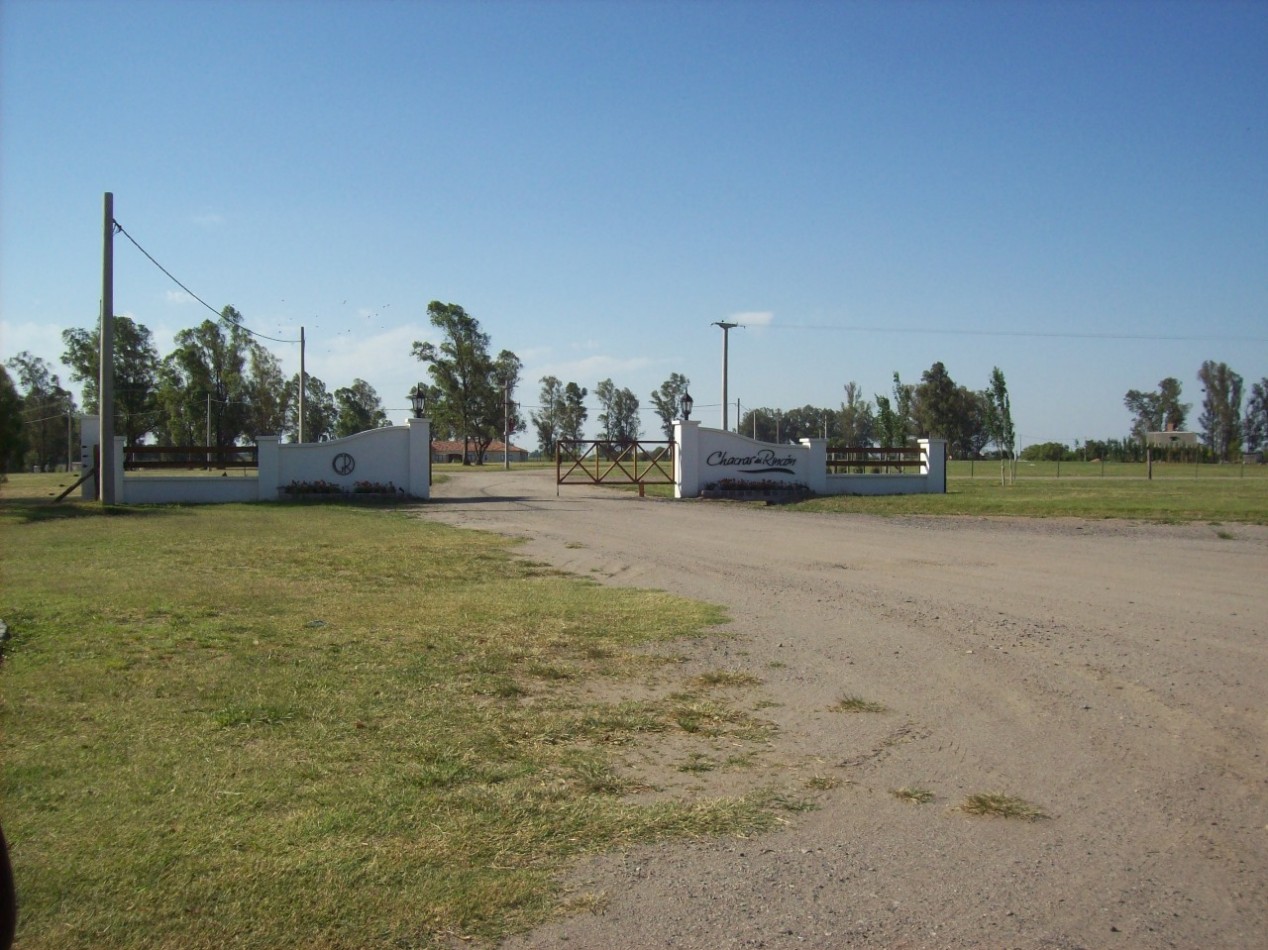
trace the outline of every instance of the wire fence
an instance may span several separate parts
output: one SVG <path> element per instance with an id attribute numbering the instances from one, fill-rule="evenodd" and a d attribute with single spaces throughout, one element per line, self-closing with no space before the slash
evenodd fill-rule
<path id="1" fill-rule="evenodd" d="M 1141 462 L 1094 461 L 1032 461 L 1018 460 L 1014 470 L 1016 479 L 1183 479 L 1262 479 L 1268 486 L 1268 464 L 1241 461 L 1228 463 L 1167 461 Z M 947 463 L 948 478 L 1000 480 L 1002 463 L 996 460 L 954 460 Z"/>

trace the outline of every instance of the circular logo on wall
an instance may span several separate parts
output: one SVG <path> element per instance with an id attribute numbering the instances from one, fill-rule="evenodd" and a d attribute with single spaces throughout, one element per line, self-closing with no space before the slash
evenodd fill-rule
<path id="1" fill-rule="evenodd" d="M 332 461 L 332 468 L 338 475 L 345 476 L 350 474 L 355 468 L 355 460 L 351 455 L 345 452 L 341 452 L 334 457 Z"/>

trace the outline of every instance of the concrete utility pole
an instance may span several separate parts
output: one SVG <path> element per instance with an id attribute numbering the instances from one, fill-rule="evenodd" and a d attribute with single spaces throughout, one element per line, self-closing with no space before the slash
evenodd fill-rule
<path id="1" fill-rule="evenodd" d="M 108 192 L 104 194 L 103 223 L 102 292 L 99 335 L 99 452 L 98 472 L 99 500 L 104 504 L 115 504 L 116 490 L 114 474 L 114 454 L 113 331 L 114 327 L 113 306 L 113 237 L 114 231 L 113 194 Z"/>
<path id="2" fill-rule="evenodd" d="M 736 327 L 741 326 L 737 323 L 724 321 L 717 321 L 712 325 L 719 326 L 723 331 L 722 372 L 722 430 L 728 431 L 728 354 L 729 330 Z"/>
<path id="3" fill-rule="evenodd" d="M 298 407 L 298 421 L 297 442 L 304 443 L 304 417 L 306 380 L 305 365 L 305 329 L 301 325 L 300 332 L 300 365 Z"/>
<path id="4" fill-rule="evenodd" d="M 504 460 L 504 470 L 510 470 L 509 451 L 510 445 L 509 441 L 510 437 L 509 400 L 509 384 L 504 383 Z"/>

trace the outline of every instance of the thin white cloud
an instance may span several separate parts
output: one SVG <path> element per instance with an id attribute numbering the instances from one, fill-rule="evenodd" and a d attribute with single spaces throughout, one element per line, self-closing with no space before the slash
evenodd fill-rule
<path id="1" fill-rule="evenodd" d="M 0 361 L 6 361 L 23 352 L 27 352 L 44 360 L 59 377 L 62 385 L 76 392 L 78 387 L 70 381 L 70 369 L 59 360 L 66 346 L 61 337 L 61 328 L 47 323 L 25 321 L 15 322 L 0 320 Z"/>
<path id="2" fill-rule="evenodd" d="M 192 222 L 201 227 L 218 227 L 224 224 L 225 219 L 222 214 L 215 212 L 208 212 L 191 217 Z"/>
<path id="3" fill-rule="evenodd" d="M 729 321 L 745 326 L 756 327 L 761 327 L 768 326 L 772 323 L 774 316 L 773 312 L 767 311 L 754 311 L 752 312 L 742 312 L 733 314 L 729 317 Z"/>
<path id="4" fill-rule="evenodd" d="M 165 293 L 165 301 L 171 304 L 184 304 L 193 302 L 193 297 L 184 291 L 176 290 L 167 290 Z"/>
<path id="5" fill-rule="evenodd" d="M 552 352 L 552 348 L 544 346 L 540 347 L 533 347 L 517 352 L 523 364 L 528 365 L 532 365 L 544 362 L 548 359 Z"/>
<path id="6" fill-rule="evenodd" d="M 611 378 L 619 385 L 626 385 L 621 381 L 653 365 L 653 361 L 645 357 L 621 358 L 599 354 L 576 360 L 556 362 L 533 367 L 525 374 L 526 378 L 538 379 L 551 374 L 564 381 L 574 381 L 584 386 L 591 387 L 602 379 Z"/>

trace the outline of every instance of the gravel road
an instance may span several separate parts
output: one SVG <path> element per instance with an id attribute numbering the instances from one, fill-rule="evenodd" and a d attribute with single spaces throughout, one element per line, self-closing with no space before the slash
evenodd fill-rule
<path id="1" fill-rule="evenodd" d="M 578 894 L 599 896 L 592 908 L 504 942 L 504 950 L 553 947 L 1220 948 L 1268 948 L 1268 528 L 1017 519 L 905 518 L 813 514 L 724 503 L 655 501 L 604 489 L 554 486 L 553 472 L 464 471 L 436 490 L 426 518 L 526 538 L 525 555 L 606 583 L 658 588 L 726 606 L 733 638 L 707 638 L 686 648 L 698 668 L 746 671 L 761 679 L 762 714 L 780 727 L 765 762 L 788 778 L 823 779 L 812 811 L 791 813 L 782 829 L 753 838 L 658 845 L 583 860 L 567 880 Z M 1049 817 L 1036 821 L 970 816 L 957 807 L 969 794 L 1003 792 L 1039 805 Z M 882 713 L 842 714 L 829 708 L 850 694 L 884 705 Z M 903 786 L 928 789 L 935 800 L 915 805 L 891 794 Z M 665 768 L 663 782 L 681 781 L 682 772 Z"/>

